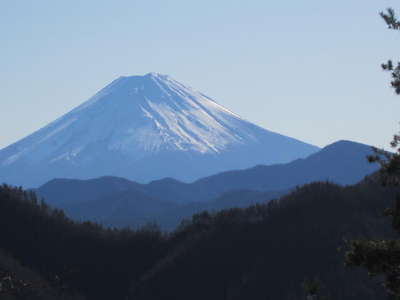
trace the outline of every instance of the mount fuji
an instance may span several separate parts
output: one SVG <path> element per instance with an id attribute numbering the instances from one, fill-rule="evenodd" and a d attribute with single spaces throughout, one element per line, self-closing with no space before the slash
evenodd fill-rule
<path id="1" fill-rule="evenodd" d="M 112 82 L 84 103 L 41 129 L 0 151 L 0 182 L 31 187 L 38 186 L 53 178 L 69 178 L 84 179 L 108 175 L 118 176 L 141 182 L 145 182 L 171 176 L 177 180 L 190 181 L 222 171 L 247 168 L 260 164 L 268 164 L 284 163 L 307 156 L 319 150 L 317 147 L 264 129 L 241 118 L 205 95 L 180 83 L 168 76 L 155 73 L 150 73 L 143 76 L 120 77 Z"/>

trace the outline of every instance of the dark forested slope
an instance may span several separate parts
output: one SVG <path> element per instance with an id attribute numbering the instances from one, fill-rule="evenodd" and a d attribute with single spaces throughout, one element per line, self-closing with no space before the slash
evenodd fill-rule
<path id="1" fill-rule="evenodd" d="M 195 299 L 301 299 L 301 284 L 307 278 L 317 277 L 325 284 L 324 293 L 331 295 L 333 299 L 378 299 L 382 297 L 380 286 L 368 279 L 364 272 L 344 269 L 343 253 L 337 249 L 344 245 L 344 239 L 364 237 L 380 237 L 391 236 L 390 226 L 382 215 L 383 208 L 389 206 L 395 191 L 386 189 L 369 179 L 357 185 L 344 187 L 325 182 L 312 184 L 299 188 L 279 200 L 273 200 L 266 204 L 257 204 L 248 208 L 238 208 L 212 213 L 204 212 L 193 216 L 190 222 L 185 220 L 173 234 L 163 235 L 156 228 L 148 227 L 138 231 L 122 230 L 106 230 L 91 223 L 78 224 L 67 219 L 61 211 L 49 209 L 44 203 L 38 203 L 33 193 L 6 186 L 0 187 L 0 247 L 9 253 L 22 264 L 40 274 L 46 281 L 57 276 L 71 294 L 80 294 L 91 300 L 125 299 L 130 294 L 129 299 L 141 300 L 170 299 L 178 300 Z"/>
<path id="2" fill-rule="evenodd" d="M 105 299 L 123 299 L 127 293 L 130 281 L 138 277 L 146 270 L 152 266 L 155 261 L 163 256 L 165 251 L 165 240 L 159 231 L 149 228 L 138 231 L 120 230 L 122 231 L 106 230 L 92 223 L 77 224 L 71 221 L 65 217 L 62 211 L 52 210 L 44 203 L 39 203 L 33 193 L 2 185 L 0 189 L 0 248 L 10 253 L 24 265 L 36 271 L 48 279 L 58 277 L 72 292 L 76 291 L 90 299 L 96 300 Z"/>
<path id="3" fill-rule="evenodd" d="M 377 184 L 369 182 L 349 187 L 342 187 L 328 183 L 315 183 L 302 187 L 279 201 L 273 201 L 265 205 L 258 205 L 245 209 L 234 209 L 222 211 L 214 215 L 204 213 L 194 216 L 191 222 L 183 226 L 171 236 L 171 240 L 178 241 L 176 247 L 170 251 L 168 256 L 142 277 L 141 281 L 134 283 L 132 295 L 134 299 L 148 300 L 153 299 L 217 299 L 303 299 L 301 284 L 305 279 L 318 277 L 325 287 L 324 293 L 331 295 L 333 299 L 380 299 L 383 294 L 378 284 L 370 281 L 364 272 L 344 269 L 343 254 L 338 249 L 344 245 L 344 240 L 354 237 L 380 237 L 392 235 L 390 228 L 382 214 L 383 209 L 388 206 L 393 195 L 393 191 L 385 190 Z"/>
<path id="4" fill-rule="evenodd" d="M 65 286 L 55 278 L 50 281 L 43 279 L 38 273 L 27 268 L 21 265 L 21 263 L 9 255 L 7 255 L 4 251 L 0 250 L 0 300 L 14 300 L 18 299 L 25 300 L 84 300 L 85 298 L 65 288 Z"/>

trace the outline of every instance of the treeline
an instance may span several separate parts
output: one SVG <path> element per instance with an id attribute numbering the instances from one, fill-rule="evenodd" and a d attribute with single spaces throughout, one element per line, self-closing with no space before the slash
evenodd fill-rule
<path id="1" fill-rule="evenodd" d="M 70 297 L 84 296 L 87 300 L 116 299 L 154 300 L 165 299 L 183 300 L 218 299 L 304 299 L 301 284 L 308 278 L 316 278 L 323 283 L 322 292 L 334 299 L 374 299 L 383 298 L 384 293 L 378 282 L 370 281 L 363 271 L 344 269 L 344 251 L 340 251 L 339 247 L 345 247 L 345 240 L 355 238 L 392 237 L 391 227 L 381 213 L 390 203 L 394 196 L 395 190 L 382 187 L 371 179 L 354 186 L 342 187 L 326 182 L 315 183 L 299 188 L 281 199 L 243 209 L 230 209 L 214 213 L 202 212 L 183 222 L 176 231 L 168 235 L 161 232 L 155 226 L 148 226 L 136 231 L 106 229 L 93 223 L 76 223 L 65 217 L 62 211 L 52 209 L 37 199 L 34 193 L 7 186 L 0 187 L 0 248 L 10 254 L 25 267 L 33 270 L 54 289 Z"/>
<path id="2" fill-rule="evenodd" d="M 344 268 L 344 256 L 345 240 L 355 238 L 388 237 L 393 235 L 390 225 L 382 212 L 389 205 L 394 195 L 394 190 L 384 189 L 377 183 L 370 181 L 355 186 L 343 187 L 325 182 L 315 183 L 302 187 L 280 200 L 272 201 L 264 205 L 256 205 L 246 209 L 237 209 L 225 210 L 215 214 L 202 213 L 195 216 L 170 237 L 177 244 L 165 259 L 143 276 L 141 281 L 134 284 L 132 290 L 132 299 L 148 300 L 153 299 L 209 299 L 255 299 L 305 299 L 302 287 L 304 280 L 317 278 L 323 285 L 322 293 L 333 299 L 383 299 L 385 292 L 378 282 L 369 280 L 365 271 Z"/>
<path id="3" fill-rule="evenodd" d="M 71 294 L 77 293 L 85 296 L 89 299 L 122 299 L 126 296 L 130 282 L 141 275 L 166 253 L 166 239 L 157 228 L 148 227 L 137 231 L 104 229 L 100 226 L 90 222 L 79 224 L 67 219 L 62 211 L 49 208 L 46 204 L 38 200 L 33 192 L 25 191 L 20 188 L 15 188 L 4 185 L 0 188 L 0 248 L 11 254 L 24 265 L 38 272 L 45 278 L 51 281 L 56 278 L 63 283 Z"/>

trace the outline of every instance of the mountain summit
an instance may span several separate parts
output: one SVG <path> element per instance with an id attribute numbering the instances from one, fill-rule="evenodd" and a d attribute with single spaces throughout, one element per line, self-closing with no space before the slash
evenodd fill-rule
<path id="1" fill-rule="evenodd" d="M 203 94 L 180 83 L 168 76 L 155 73 L 150 73 L 143 76 L 120 77 L 112 82 L 84 103 L 41 129 L 0 151 L 0 182 L 29 186 L 36 186 L 56 177 L 87 178 L 108 175 L 120 176 L 143 182 L 168 177 L 188 181 L 225 170 L 246 168 L 258 164 L 284 163 L 295 159 L 305 157 L 319 149 L 315 146 L 266 130 L 242 119 Z"/>

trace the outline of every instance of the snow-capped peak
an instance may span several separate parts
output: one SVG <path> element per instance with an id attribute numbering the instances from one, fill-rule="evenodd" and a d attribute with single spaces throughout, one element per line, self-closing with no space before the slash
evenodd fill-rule
<path id="1" fill-rule="evenodd" d="M 254 145 L 255 149 L 269 141 L 271 149 L 275 149 L 280 140 L 284 144 L 304 144 L 298 141 L 270 132 L 242 119 L 203 94 L 178 82 L 169 76 L 156 73 L 149 73 L 143 76 L 122 76 L 112 82 L 88 100 L 50 124 L 18 142 L 0 151 L 0 168 L 20 164 L 67 164 L 69 169 L 73 166 L 86 166 L 103 161 L 118 169 L 118 162 L 112 163 L 115 159 L 121 162 L 128 161 L 132 164 L 150 157 L 182 153 L 193 155 L 219 155 Z M 287 160 L 286 155 L 274 152 L 275 156 L 283 158 L 273 161 L 280 162 Z M 108 170 L 105 175 L 116 175 L 116 171 Z M 306 145 L 307 153 L 316 147 Z M 287 157 L 299 158 L 298 154 L 294 153 Z M 229 167 L 231 163 L 223 163 Z"/>

